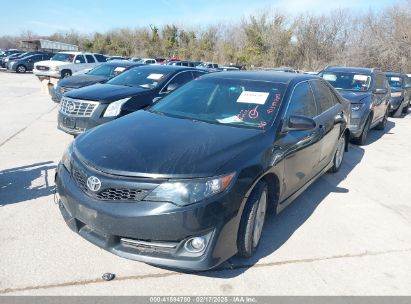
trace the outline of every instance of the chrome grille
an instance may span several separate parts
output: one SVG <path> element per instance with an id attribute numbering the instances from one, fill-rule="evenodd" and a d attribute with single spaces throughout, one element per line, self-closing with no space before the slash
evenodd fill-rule
<path id="1" fill-rule="evenodd" d="M 60 103 L 60 112 L 69 116 L 80 117 L 91 117 L 94 111 L 97 107 L 99 103 L 90 101 L 78 100 L 66 97 L 63 97 Z"/>
<path id="2" fill-rule="evenodd" d="M 37 71 L 38 70 L 45 71 L 49 71 L 50 68 L 46 66 L 43 66 L 40 65 L 36 66 Z"/>

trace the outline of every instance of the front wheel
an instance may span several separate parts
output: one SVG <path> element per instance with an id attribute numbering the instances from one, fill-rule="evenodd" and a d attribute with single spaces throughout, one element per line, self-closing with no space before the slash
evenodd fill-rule
<path id="1" fill-rule="evenodd" d="M 369 116 L 365 124 L 362 132 L 360 136 L 361 137 L 355 138 L 354 137 L 353 142 L 358 145 L 364 145 L 366 141 L 370 127 L 372 118 Z"/>
<path id="2" fill-rule="evenodd" d="M 389 112 L 388 108 L 383 118 L 376 127 L 377 130 L 384 130 L 386 126 L 388 121 Z"/>
<path id="3" fill-rule="evenodd" d="M 407 105 L 403 108 L 403 112 L 404 114 L 408 114 L 409 109 L 410 105 L 408 102 Z"/>
<path id="4" fill-rule="evenodd" d="M 346 142 L 346 138 L 344 133 L 339 140 L 338 143 L 337 149 L 334 155 L 333 161 L 333 165 L 329 171 L 329 172 L 334 173 L 338 172 L 341 166 L 344 157 Z"/>
<path id="5" fill-rule="evenodd" d="M 61 78 L 65 78 L 71 76 L 72 74 L 70 70 L 63 70 L 61 73 Z"/>
<path id="6" fill-rule="evenodd" d="M 243 212 L 240 224 L 237 244 L 238 248 L 238 256 L 248 258 L 254 254 L 259 243 L 263 229 L 267 210 L 268 198 L 268 192 L 266 183 L 260 181 L 255 187 L 247 201 Z"/>
<path id="7" fill-rule="evenodd" d="M 24 65 L 20 65 L 16 68 L 16 72 L 19 73 L 25 73 L 27 69 L 26 68 Z"/>

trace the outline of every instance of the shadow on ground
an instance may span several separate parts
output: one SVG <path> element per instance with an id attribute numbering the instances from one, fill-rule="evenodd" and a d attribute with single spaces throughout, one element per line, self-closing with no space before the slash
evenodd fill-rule
<path id="1" fill-rule="evenodd" d="M 383 131 L 374 129 L 369 131 L 366 141 L 365 146 L 371 145 L 372 144 L 384 136 L 390 135 L 394 134 L 392 132 L 392 130 L 395 126 L 395 122 L 391 120 L 390 119 L 387 123 L 386 127 Z"/>
<path id="2" fill-rule="evenodd" d="M 54 175 L 54 171 L 56 167 L 52 161 L 49 161 L 40 163 L 0 171 L 0 206 L 9 205 L 50 195 L 54 190 L 54 185 L 50 185 L 48 181 L 50 175 Z"/>

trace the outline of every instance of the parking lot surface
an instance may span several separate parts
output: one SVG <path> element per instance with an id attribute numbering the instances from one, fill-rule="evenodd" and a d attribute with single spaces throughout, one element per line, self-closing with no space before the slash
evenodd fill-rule
<path id="1" fill-rule="evenodd" d="M 190 274 L 168 270 L 121 258 L 96 247 L 72 232 L 65 224 L 53 199 L 54 181 L 54 170 L 65 148 L 72 137 L 56 129 L 57 107 L 49 97 L 41 94 L 39 81 L 31 74 L 13 74 L 0 71 L 0 223 L 0 294 L 7 295 L 255 295 L 411 295 L 411 201 L 410 197 L 411 161 L 411 115 L 390 120 L 385 131 L 371 131 L 366 145 L 362 147 L 351 145 L 339 174 L 326 174 L 317 181 L 280 215 L 268 217 L 259 249 L 255 257 L 249 260 L 234 258 L 212 271 Z M 104 272 L 111 272 L 117 275 L 113 281 L 105 282 L 100 278 Z"/>

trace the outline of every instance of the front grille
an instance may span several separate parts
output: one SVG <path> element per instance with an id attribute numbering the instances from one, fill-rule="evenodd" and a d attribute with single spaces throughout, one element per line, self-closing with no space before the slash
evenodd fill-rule
<path id="1" fill-rule="evenodd" d="M 148 190 L 138 189 L 121 189 L 109 188 L 111 189 L 106 189 L 102 191 L 101 191 L 97 194 L 97 198 L 104 200 L 113 200 L 117 201 L 128 200 L 139 201 L 143 199 L 149 192 Z"/>
<path id="2" fill-rule="evenodd" d="M 40 65 L 36 66 L 37 71 L 38 70 L 45 71 L 49 71 L 50 68 L 46 66 L 43 66 Z"/>
<path id="3" fill-rule="evenodd" d="M 80 169 L 75 166 L 73 166 L 72 170 L 72 174 L 78 186 L 85 192 L 89 195 L 98 199 L 106 201 L 140 201 L 146 197 L 149 194 L 150 190 L 144 189 L 119 188 L 105 188 L 100 191 L 95 193 L 90 191 L 87 186 L 87 175 Z"/>
<path id="4" fill-rule="evenodd" d="M 91 117 L 94 111 L 97 107 L 99 103 L 90 101 L 78 100 L 66 97 L 63 97 L 60 103 L 60 112 L 67 115 L 77 117 Z"/>

